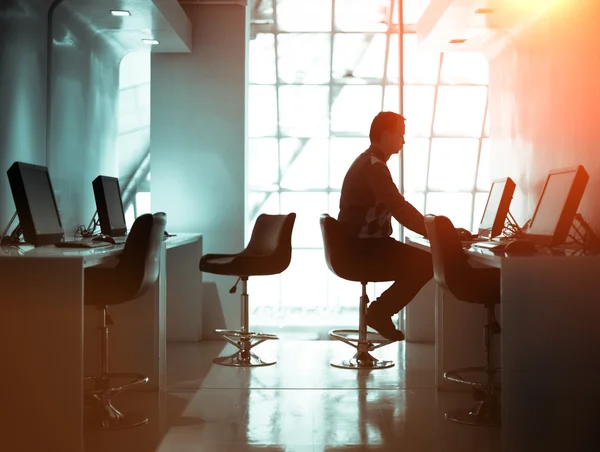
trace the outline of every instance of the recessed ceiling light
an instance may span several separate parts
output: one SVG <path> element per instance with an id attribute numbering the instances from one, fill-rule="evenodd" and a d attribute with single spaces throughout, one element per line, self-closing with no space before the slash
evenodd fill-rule
<path id="1" fill-rule="evenodd" d="M 129 11 L 125 10 L 112 10 L 110 11 L 113 16 L 131 16 L 131 14 Z"/>
<path id="2" fill-rule="evenodd" d="M 142 39 L 142 40 L 145 44 L 154 45 L 158 45 L 159 43 L 159 41 L 155 39 Z"/>
<path id="3" fill-rule="evenodd" d="M 453 39 L 448 42 L 451 44 L 458 44 L 466 42 L 466 39 Z"/>

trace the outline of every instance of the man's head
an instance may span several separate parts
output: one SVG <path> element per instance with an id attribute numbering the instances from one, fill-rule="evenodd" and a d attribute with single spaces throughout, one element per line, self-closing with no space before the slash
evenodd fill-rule
<path id="1" fill-rule="evenodd" d="M 398 153 L 404 145 L 405 123 L 404 125 L 405 118 L 399 114 L 387 111 L 388 112 L 380 112 L 373 120 L 371 125 L 369 137 L 372 145 L 379 147 L 384 153 L 386 160 L 392 155 Z"/>

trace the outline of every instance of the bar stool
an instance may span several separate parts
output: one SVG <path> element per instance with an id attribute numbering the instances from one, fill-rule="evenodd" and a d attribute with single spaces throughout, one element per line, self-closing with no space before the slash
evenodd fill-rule
<path id="1" fill-rule="evenodd" d="M 443 378 L 447 381 L 471 386 L 475 399 L 479 402 L 474 407 L 456 409 L 445 414 L 446 419 L 454 422 L 471 425 L 499 427 L 501 414 L 499 397 L 501 388 L 495 377 L 502 369 L 493 366 L 492 341 L 493 335 L 501 333 L 501 328 L 495 317 L 494 306 L 500 303 L 500 273 L 498 269 L 486 268 L 474 268 L 470 265 L 461 245 L 460 240 L 452 223 L 447 217 L 441 216 L 425 215 L 425 225 L 431 248 L 435 280 L 437 284 L 449 291 L 460 301 L 479 304 L 485 306 L 486 320 L 484 328 L 485 362 L 484 366 L 460 368 L 446 371 Z M 481 373 L 485 374 L 485 382 L 479 382 L 464 375 Z"/>
<path id="2" fill-rule="evenodd" d="M 271 334 L 251 332 L 249 328 L 249 299 L 247 291 L 247 281 L 250 276 L 280 274 L 290 265 L 292 249 L 291 239 L 296 213 L 292 213 L 285 215 L 274 215 L 262 214 L 258 217 L 252 232 L 250 240 L 245 249 L 236 254 L 207 254 L 201 258 L 199 266 L 201 271 L 214 274 L 236 276 L 238 278 L 229 292 L 235 293 L 238 282 L 242 282 L 241 305 L 241 330 L 218 329 L 214 331 L 237 348 L 237 352 L 229 356 L 214 358 L 213 363 L 227 366 L 244 367 L 265 366 L 275 364 L 276 361 L 265 361 L 252 352 L 252 348 L 267 340 L 275 340 L 279 338 L 275 335 Z"/>
<path id="3" fill-rule="evenodd" d="M 332 339 L 340 340 L 354 347 L 357 351 L 351 359 L 343 360 L 333 360 L 329 363 L 334 367 L 350 369 L 380 369 L 394 366 L 394 361 L 379 360 L 372 356 L 369 352 L 393 342 L 384 338 L 377 333 L 367 330 L 366 318 L 367 308 L 369 301 L 366 290 L 367 284 L 371 282 L 381 282 L 394 281 L 397 276 L 376 265 L 353 253 L 352 241 L 357 239 L 350 237 L 347 233 L 343 224 L 326 214 L 322 214 L 320 218 L 320 224 L 324 245 L 325 260 L 329 269 L 337 276 L 346 280 L 360 282 L 362 287 L 359 309 L 359 330 L 332 329 L 329 334 Z"/>
<path id="4" fill-rule="evenodd" d="M 138 373 L 108 373 L 108 326 L 114 325 L 106 306 L 124 303 L 141 297 L 154 285 L 158 278 L 160 267 L 160 257 L 166 222 L 166 213 L 143 214 L 136 219 L 127 238 L 124 248 L 117 265 L 111 268 L 101 267 L 86 268 L 84 274 L 84 293 L 85 305 L 97 307 L 100 315 L 102 373 L 96 376 L 88 376 L 84 379 L 93 381 L 94 389 L 86 392 L 86 400 L 90 400 L 92 407 L 92 423 L 104 429 L 111 430 L 132 427 L 147 423 L 148 419 L 145 415 L 136 413 L 122 413 L 112 405 L 110 398 L 123 390 L 148 382 L 148 377 Z M 111 380 L 130 380 L 122 384 L 113 385 Z"/>

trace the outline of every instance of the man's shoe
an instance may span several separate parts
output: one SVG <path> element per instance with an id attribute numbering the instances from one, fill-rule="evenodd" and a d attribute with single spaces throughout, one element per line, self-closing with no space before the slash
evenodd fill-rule
<path id="1" fill-rule="evenodd" d="M 396 341 L 400 341 L 404 340 L 404 335 L 401 331 L 396 329 L 390 315 L 389 316 L 376 306 L 377 301 L 374 301 L 369 307 L 366 316 L 366 321 L 367 325 L 375 330 L 386 339 L 393 342 Z"/>

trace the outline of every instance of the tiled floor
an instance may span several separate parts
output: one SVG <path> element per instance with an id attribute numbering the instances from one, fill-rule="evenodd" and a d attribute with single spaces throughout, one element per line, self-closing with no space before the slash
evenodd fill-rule
<path id="1" fill-rule="evenodd" d="M 219 366 L 212 363 L 214 357 L 232 352 L 234 347 L 223 342 L 179 343 L 170 344 L 168 350 L 168 391 L 164 393 L 130 392 L 115 397 L 114 404 L 122 410 L 132 409 L 146 413 L 151 418 L 147 425 L 123 431 L 86 433 L 86 452 L 230 452 L 245 451 L 332 452 L 336 451 L 471 452 L 500 451 L 500 430 L 457 425 L 444 420 L 444 411 L 449 408 L 474 404 L 469 393 L 441 393 L 434 388 L 434 344 L 404 343 L 389 345 L 374 352 L 375 357 L 395 360 L 396 367 L 371 371 L 358 371 L 334 368 L 329 365 L 330 358 L 351 358 L 354 350 L 346 344 L 332 341 L 296 341 L 282 339 L 261 344 L 254 349 L 262 358 L 275 358 L 278 362 L 272 366 L 250 369 Z"/>

